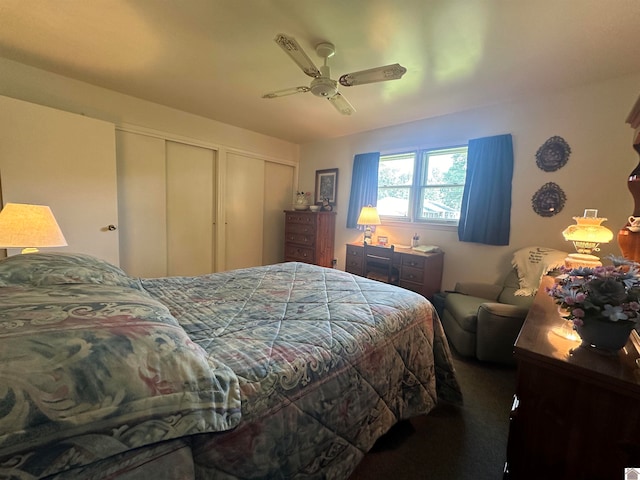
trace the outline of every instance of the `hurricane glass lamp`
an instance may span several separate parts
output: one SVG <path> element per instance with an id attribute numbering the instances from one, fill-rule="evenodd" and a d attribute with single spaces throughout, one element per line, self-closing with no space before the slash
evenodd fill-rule
<path id="1" fill-rule="evenodd" d="M 22 253 L 32 253 L 37 252 L 38 248 L 67 246 L 66 240 L 49 206 L 38 205 L 7 203 L 0 212 L 0 248 L 22 248 Z"/>
<path id="2" fill-rule="evenodd" d="M 365 244 L 372 244 L 372 230 L 370 226 L 381 225 L 381 221 L 376 208 L 370 205 L 363 207 L 357 220 L 357 224 L 365 227 L 363 242 Z"/>
<path id="3" fill-rule="evenodd" d="M 600 224 L 608 219 L 606 218 L 597 217 L 598 209 L 585 209 L 583 217 L 573 217 L 577 224 L 568 226 L 562 233 L 566 241 L 571 241 L 577 253 L 569 254 L 565 259 L 565 266 L 568 268 L 593 267 L 602 265 L 598 256 L 592 254 L 599 251 L 599 245 L 602 243 L 609 243 L 613 238 L 613 232 Z"/>

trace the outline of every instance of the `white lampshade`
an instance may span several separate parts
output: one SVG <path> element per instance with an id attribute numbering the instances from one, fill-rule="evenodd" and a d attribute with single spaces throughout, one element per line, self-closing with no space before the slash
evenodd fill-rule
<path id="1" fill-rule="evenodd" d="M 364 225 L 365 227 L 363 242 L 366 244 L 372 244 L 372 232 L 371 225 L 382 225 L 376 207 L 369 205 L 362 208 L 359 216 L 357 222 L 358 225 Z"/>
<path id="2" fill-rule="evenodd" d="M 380 218 L 377 211 L 377 208 L 370 205 L 369 206 L 363 207 L 358 218 L 357 223 L 359 225 L 381 225 Z"/>
<path id="3" fill-rule="evenodd" d="M 24 248 L 23 253 L 37 251 L 37 247 L 58 247 L 67 245 L 66 240 L 49 206 L 7 203 L 0 212 L 0 248 Z"/>

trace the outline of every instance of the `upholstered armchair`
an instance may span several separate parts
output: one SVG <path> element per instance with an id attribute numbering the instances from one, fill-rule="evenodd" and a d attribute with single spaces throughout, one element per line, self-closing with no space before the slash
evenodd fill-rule
<path id="1" fill-rule="evenodd" d="M 513 364 L 513 346 L 534 298 L 534 294 L 543 275 L 563 264 L 566 253 L 541 247 L 529 247 L 514 253 L 513 268 L 501 284 L 493 284 L 473 282 L 458 282 L 453 291 L 446 294 L 441 320 L 447 336 L 454 349 L 462 356 L 474 357 L 483 361 Z"/>

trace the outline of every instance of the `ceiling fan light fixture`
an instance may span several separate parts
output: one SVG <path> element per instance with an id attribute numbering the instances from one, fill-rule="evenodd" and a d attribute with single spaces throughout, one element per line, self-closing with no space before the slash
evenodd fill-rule
<path id="1" fill-rule="evenodd" d="M 337 92 L 337 82 L 325 77 L 321 77 L 313 79 L 310 86 L 310 90 L 312 94 L 319 97 L 326 98 L 333 97 Z"/>

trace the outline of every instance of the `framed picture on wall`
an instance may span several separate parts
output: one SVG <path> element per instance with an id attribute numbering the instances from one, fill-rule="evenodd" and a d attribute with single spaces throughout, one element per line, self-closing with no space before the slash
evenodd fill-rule
<path id="1" fill-rule="evenodd" d="M 337 198 L 338 172 L 338 168 L 333 169 L 317 170 L 316 173 L 315 196 L 315 203 L 320 204 L 326 199 L 327 199 L 330 205 L 335 206 Z"/>

